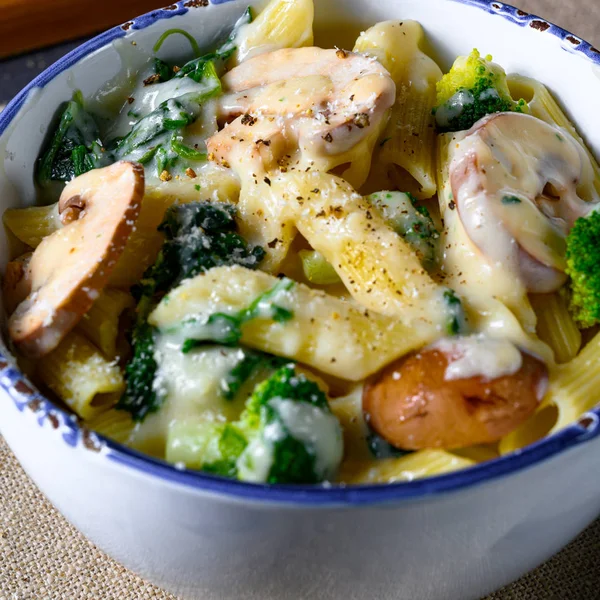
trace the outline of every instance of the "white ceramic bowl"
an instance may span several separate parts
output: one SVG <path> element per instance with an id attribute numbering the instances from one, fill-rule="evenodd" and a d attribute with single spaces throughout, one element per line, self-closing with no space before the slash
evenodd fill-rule
<path id="1" fill-rule="evenodd" d="M 555 553 L 600 514 L 600 409 L 588 414 L 579 423 L 519 453 L 457 473 L 408 483 L 350 488 L 264 486 L 228 481 L 171 467 L 82 430 L 75 420 L 38 394 L 19 372 L 5 347 L 0 349 L 0 430 L 25 469 L 56 507 L 97 545 L 135 572 L 187 599 L 318 599 L 437 600 L 475 599 L 517 578 Z M 501 3 L 481 0 L 317 0 L 317 31 L 326 31 L 329 23 L 350 42 L 359 30 L 384 19 L 417 19 L 425 26 L 433 51 L 447 68 L 455 56 L 477 47 L 492 54 L 507 70 L 538 78 L 549 86 L 566 107 L 592 148 L 600 155 L 600 120 L 596 109 L 600 92 L 600 53 L 584 41 L 547 22 Z M 13 100 L 0 116 L 0 210 L 33 201 L 33 164 L 51 119 L 59 104 L 77 89 L 90 96 L 118 73 L 124 56 L 125 67 L 136 67 L 141 49 L 149 51 L 160 34 L 170 27 L 185 27 L 208 47 L 228 29 L 249 1 L 178 2 L 97 36 L 49 68 Z M 172 59 L 183 59 L 187 49 L 183 40 L 170 38 L 160 53 Z M 3 239 L 2 261 L 6 262 L 6 243 Z"/>

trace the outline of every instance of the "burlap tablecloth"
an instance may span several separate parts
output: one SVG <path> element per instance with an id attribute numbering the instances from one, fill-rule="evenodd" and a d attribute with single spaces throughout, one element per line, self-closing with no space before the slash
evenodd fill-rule
<path id="1" fill-rule="evenodd" d="M 84 538 L 49 504 L 24 473 L 0 437 L 0 600 L 178 600 L 173 596 L 147 583 L 113 561 Z M 550 561 L 517 582 L 491 596 L 486 600 L 600 600 L 600 520 Z M 545 17 L 600 46 L 600 0 L 519 0 L 523 9 Z"/>

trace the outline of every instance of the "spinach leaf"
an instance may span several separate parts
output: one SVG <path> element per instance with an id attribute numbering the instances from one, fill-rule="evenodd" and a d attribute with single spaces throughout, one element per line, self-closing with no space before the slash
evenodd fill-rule
<path id="1" fill-rule="evenodd" d="M 110 164 L 113 160 L 110 154 L 105 152 L 94 117 L 84 109 L 81 94 L 76 94 L 73 99 L 67 103 L 62 113 L 57 127 L 53 133 L 46 149 L 39 159 L 37 173 L 37 181 L 41 186 L 47 187 L 54 181 L 66 182 L 94 168 Z"/>

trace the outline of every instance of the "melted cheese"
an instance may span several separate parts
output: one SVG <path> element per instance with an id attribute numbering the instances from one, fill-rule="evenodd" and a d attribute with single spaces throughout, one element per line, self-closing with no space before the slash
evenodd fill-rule
<path id="1" fill-rule="evenodd" d="M 446 338 L 435 343 L 431 347 L 439 350 L 450 358 L 445 373 L 445 380 L 465 379 L 473 377 L 481 377 L 491 380 L 516 373 L 522 367 L 522 355 L 518 348 L 508 340 L 491 338 L 481 335 L 473 335 L 464 337 Z"/>
<path id="2" fill-rule="evenodd" d="M 581 179 L 589 170 L 583 163 L 589 161 L 575 140 L 566 132 L 528 115 L 508 113 L 490 117 L 476 125 L 473 130 L 456 135 L 450 145 L 450 183 L 459 216 L 468 236 L 491 264 L 500 265 L 523 284 L 529 291 L 545 293 L 558 289 L 565 281 L 565 237 L 576 219 L 588 213 L 591 205 L 577 196 L 577 187 Z"/>

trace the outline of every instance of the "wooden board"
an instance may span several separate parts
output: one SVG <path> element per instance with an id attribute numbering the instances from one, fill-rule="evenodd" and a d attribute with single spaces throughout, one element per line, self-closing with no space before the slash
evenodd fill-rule
<path id="1" fill-rule="evenodd" d="M 126 21 L 138 15 L 168 4 L 166 0 L 0 0 L 0 58 L 25 51 L 39 48 L 99 32 Z"/>

